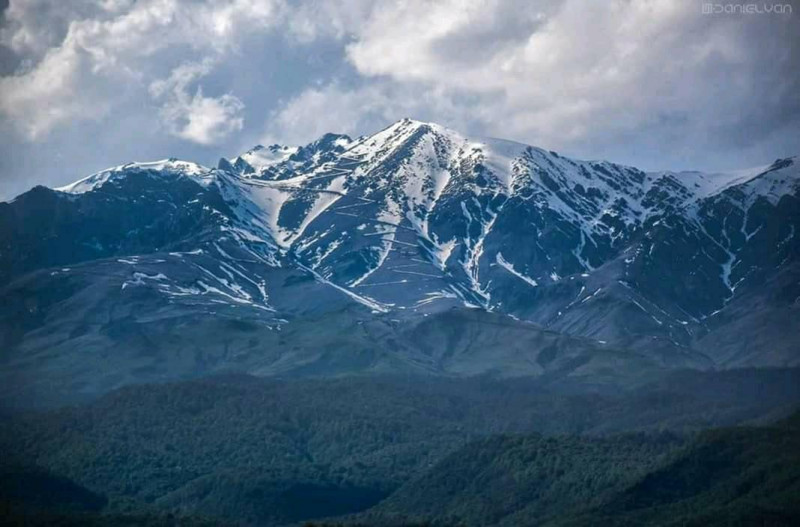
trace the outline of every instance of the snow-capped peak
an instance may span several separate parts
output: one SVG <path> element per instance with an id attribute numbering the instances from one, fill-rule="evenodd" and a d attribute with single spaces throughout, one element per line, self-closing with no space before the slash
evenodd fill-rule
<path id="1" fill-rule="evenodd" d="M 170 158 L 151 162 L 133 162 L 103 170 L 71 184 L 57 188 L 53 190 L 74 194 L 80 194 L 95 190 L 111 180 L 132 172 L 161 172 L 185 175 L 195 177 L 203 184 L 207 184 L 209 180 L 208 175 L 211 170 L 201 165 L 188 161 L 179 160 L 175 158 Z"/>
<path id="2" fill-rule="evenodd" d="M 291 156 L 299 151 L 300 147 L 296 146 L 289 146 L 274 144 L 267 147 L 258 145 L 241 156 L 240 157 L 257 171 L 261 171 L 265 168 L 287 161 Z"/>
<path id="3" fill-rule="evenodd" d="M 57 190 L 73 193 L 89 192 L 118 177 L 158 177 L 158 173 L 177 173 L 203 184 L 212 203 L 225 203 L 225 207 L 189 207 L 186 212 L 209 215 L 220 232 L 217 242 L 228 240 L 269 264 L 297 263 L 317 280 L 341 290 L 372 309 L 415 309 L 432 301 L 460 303 L 522 314 L 535 308 L 519 299 L 516 289 L 524 286 L 525 295 L 540 295 L 555 287 L 562 299 L 573 283 L 577 288 L 563 311 L 590 301 L 588 281 L 599 274 L 619 271 L 622 286 L 629 282 L 626 273 L 645 273 L 664 247 L 660 240 L 678 223 L 685 238 L 702 245 L 692 255 L 705 263 L 704 276 L 719 274 L 717 302 L 691 311 L 694 317 L 708 314 L 745 279 L 746 265 L 737 265 L 742 244 L 757 243 L 770 228 L 757 224 L 758 215 L 748 215 L 752 205 L 764 198 L 774 205 L 788 194 L 799 196 L 798 169 L 794 158 L 778 160 L 772 165 L 723 174 L 649 172 L 609 162 L 570 159 L 554 152 L 510 141 L 469 136 L 433 123 L 403 119 L 372 135 L 356 138 L 328 133 L 306 146 L 258 146 L 231 160 L 223 159 L 217 171 L 177 159 L 121 165 Z M 794 236 L 795 228 L 780 227 L 775 231 L 786 248 Z M 721 224 L 727 238 L 705 242 Z M 104 190 L 127 191 L 127 187 L 112 185 Z"/>

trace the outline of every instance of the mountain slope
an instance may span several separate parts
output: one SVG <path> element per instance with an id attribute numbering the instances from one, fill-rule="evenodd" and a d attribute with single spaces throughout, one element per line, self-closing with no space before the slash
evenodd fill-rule
<path id="1" fill-rule="evenodd" d="M 786 366 L 799 364 L 800 329 L 790 323 L 800 311 L 800 240 L 800 179 L 796 158 L 779 160 L 769 166 L 728 174 L 649 172 L 607 162 L 577 161 L 537 148 L 502 140 L 469 138 L 439 125 L 404 119 L 371 136 L 358 138 L 329 134 L 304 147 L 258 147 L 213 169 L 174 159 L 118 166 L 54 191 L 39 187 L 0 207 L 0 330 L 4 384 L 38 391 L 48 385 L 56 398 L 70 392 L 92 394 L 132 382 L 189 377 L 220 371 L 327 375 L 377 370 L 457 375 L 479 374 L 632 377 L 674 367 Z"/>

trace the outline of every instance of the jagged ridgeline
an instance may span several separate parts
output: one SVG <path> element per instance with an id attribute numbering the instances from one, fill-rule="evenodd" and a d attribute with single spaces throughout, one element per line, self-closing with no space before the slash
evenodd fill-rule
<path id="1" fill-rule="evenodd" d="M 767 166 L 725 174 L 649 172 L 607 162 L 577 161 L 546 150 L 504 140 L 471 138 L 435 124 L 403 120 L 373 135 L 355 139 L 331 133 L 304 147 L 258 147 L 213 169 L 173 159 L 152 163 L 133 163 L 106 170 L 61 189 L 35 188 L 0 207 L 0 334 L 4 364 L 0 374 L 4 403 L 35 404 L 93 396 L 125 384 L 233 371 L 264 375 L 324 376 L 357 373 L 526 376 L 604 383 L 641 382 L 672 368 L 725 368 L 743 366 L 791 366 L 800 363 L 800 236 L 800 179 L 796 158 L 781 159 Z"/>

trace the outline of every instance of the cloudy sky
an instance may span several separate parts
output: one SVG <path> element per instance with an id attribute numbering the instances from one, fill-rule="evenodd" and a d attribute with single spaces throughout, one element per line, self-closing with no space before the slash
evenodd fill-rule
<path id="1" fill-rule="evenodd" d="M 62 185 L 103 168 L 127 162 L 179 157 L 211 165 L 260 143 L 300 144 L 329 131 L 358 135 L 373 132 L 404 116 L 437 122 L 466 133 L 514 139 L 585 159 L 607 159 L 650 169 L 726 170 L 768 163 L 778 157 L 800 153 L 800 5 L 793 1 L 794 14 L 703 14 L 700 0 L 529 0 L 433 1 L 315 0 L 0 0 L 0 199 L 8 199 L 34 185 Z"/>

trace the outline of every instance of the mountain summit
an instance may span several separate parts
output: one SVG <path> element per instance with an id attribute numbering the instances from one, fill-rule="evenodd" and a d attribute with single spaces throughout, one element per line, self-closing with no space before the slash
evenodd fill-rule
<path id="1" fill-rule="evenodd" d="M 211 371 L 245 371 L 257 374 L 322 375 L 370 371 L 439 374 L 553 375 L 565 378 L 606 378 L 667 368 L 798 365 L 800 334 L 795 323 L 800 309 L 800 178 L 796 157 L 778 160 L 767 166 L 725 174 L 650 172 L 608 162 L 574 160 L 546 150 L 509 141 L 469 137 L 439 125 L 404 119 L 373 135 L 355 139 L 331 133 L 306 146 L 259 146 L 212 169 L 176 159 L 118 166 L 54 191 L 40 186 L 0 206 L 0 285 L 5 301 L 0 313 L 6 364 L 2 384 L 14 393 L 93 394 L 127 383 L 192 376 Z"/>

